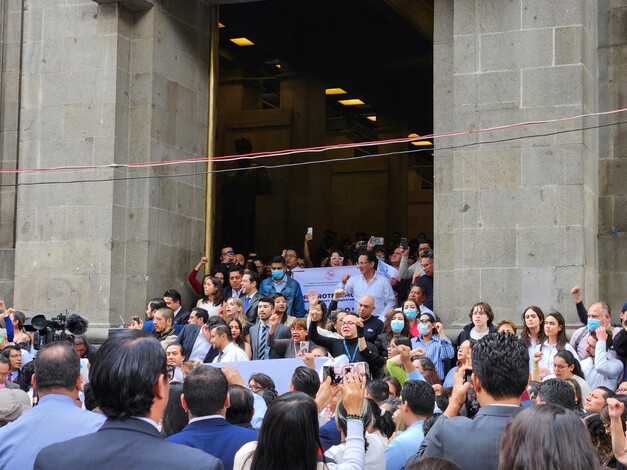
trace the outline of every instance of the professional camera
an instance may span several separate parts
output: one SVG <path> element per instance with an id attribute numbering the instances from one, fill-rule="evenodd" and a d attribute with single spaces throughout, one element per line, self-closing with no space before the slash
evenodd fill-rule
<path id="1" fill-rule="evenodd" d="M 27 320 L 24 326 L 26 330 L 35 332 L 33 343 L 33 347 L 36 351 L 50 342 L 59 341 L 67 341 L 73 344 L 74 339 L 74 335 L 82 335 L 87 331 L 88 321 L 77 314 L 72 314 L 68 316 L 66 310 L 66 314 L 59 314 L 48 321 L 44 315 L 37 315 Z"/>

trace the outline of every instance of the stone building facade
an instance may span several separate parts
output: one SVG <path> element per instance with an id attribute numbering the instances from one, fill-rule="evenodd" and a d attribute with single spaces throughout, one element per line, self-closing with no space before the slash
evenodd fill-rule
<path id="1" fill-rule="evenodd" d="M 165 166 L 150 170 L 123 165 L 205 155 L 207 150 L 209 27 L 210 5 L 202 1 L 150 0 L 3 0 L 0 12 L 0 161 L 2 169 L 19 167 L 23 173 L 0 173 L 0 297 L 26 311 L 54 315 L 66 309 L 84 314 L 92 323 L 93 335 L 103 337 L 107 327 L 128 319 L 149 297 L 175 286 L 189 296 L 184 278 L 204 250 L 206 167 L 204 163 Z M 575 324 L 568 291 L 574 283 L 583 284 L 587 303 L 602 297 L 617 310 L 627 297 L 627 124 L 605 125 L 625 120 L 626 113 L 440 139 L 435 142 L 434 231 L 436 247 L 436 305 L 447 322 L 463 325 L 470 305 L 479 299 L 489 301 L 502 317 L 518 318 L 530 299 L 544 308 L 560 309 Z M 524 121 L 552 119 L 627 107 L 627 3 L 623 0 L 438 0 L 433 2 L 434 132 L 485 128 Z M 68 165 L 98 166 L 79 175 L 63 170 L 29 173 L 30 168 L 56 168 Z"/>

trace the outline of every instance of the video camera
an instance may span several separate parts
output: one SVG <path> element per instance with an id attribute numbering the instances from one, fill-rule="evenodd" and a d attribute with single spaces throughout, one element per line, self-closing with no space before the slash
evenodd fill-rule
<path id="1" fill-rule="evenodd" d="M 73 344 L 74 340 L 74 335 L 81 335 L 86 332 L 88 325 L 88 321 L 76 314 L 72 314 L 68 316 L 66 310 L 66 314 L 59 314 L 48 321 L 44 315 L 36 315 L 26 321 L 24 328 L 28 331 L 35 332 L 33 343 L 33 347 L 36 351 L 50 342 L 59 341 L 67 341 Z"/>

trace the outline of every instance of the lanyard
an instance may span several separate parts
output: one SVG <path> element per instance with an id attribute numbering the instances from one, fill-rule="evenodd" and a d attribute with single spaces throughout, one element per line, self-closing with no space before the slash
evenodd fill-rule
<path id="1" fill-rule="evenodd" d="M 346 340 L 343 340 L 343 342 L 344 348 L 351 364 L 352 363 L 356 360 L 355 359 L 358 349 L 358 344 L 356 344 L 355 348 L 351 356 L 347 346 Z"/>

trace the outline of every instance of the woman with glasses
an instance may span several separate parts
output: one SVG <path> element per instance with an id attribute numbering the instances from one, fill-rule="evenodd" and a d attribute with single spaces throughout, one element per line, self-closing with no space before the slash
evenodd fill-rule
<path id="1" fill-rule="evenodd" d="M 366 341 L 364 335 L 363 326 L 363 322 L 355 312 L 348 312 L 339 324 L 340 328 L 341 339 L 325 337 L 319 334 L 318 329 L 318 323 L 321 318 L 321 314 L 310 310 L 309 315 L 310 322 L 308 333 L 309 339 L 318 345 L 325 347 L 334 358 L 342 355 L 346 355 L 350 363 L 361 362 L 367 362 L 373 377 L 378 378 L 382 367 L 385 365 L 385 358 L 381 358 L 375 345 Z"/>
<path id="2" fill-rule="evenodd" d="M 457 366 L 451 368 L 447 374 L 442 385 L 444 389 L 445 388 L 450 388 L 454 386 L 455 379 L 454 375 L 458 368 L 462 366 L 471 364 L 471 358 L 472 348 L 476 342 L 475 340 L 469 339 L 462 343 L 459 347 L 457 351 Z"/>
<path id="3" fill-rule="evenodd" d="M 455 351 L 451 342 L 446 336 L 442 323 L 437 321 L 435 315 L 430 313 L 425 312 L 420 315 L 418 328 L 420 336 L 412 339 L 412 346 L 414 349 L 419 347 L 425 350 L 425 356 L 432 361 L 436 368 L 437 373 L 440 380 L 444 380 L 444 362 L 454 357 Z"/>
<path id="4" fill-rule="evenodd" d="M 622 381 L 618 386 L 616 390 L 616 395 L 627 395 L 627 381 Z"/>
<path id="5" fill-rule="evenodd" d="M 567 380 L 572 379 L 577 382 L 581 390 L 581 400 L 584 402 L 592 390 L 586 381 L 578 359 L 571 351 L 564 349 L 556 354 L 553 359 L 553 365 L 554 373 L 545 377 L 544 380 L 552 378 L 558 378 Z M 540 367 L 532 367 L 532 380 L 537 381 L 541 380 Z M 533 357 L 534 363 L 541 361 L 539 353 Z"/>
<path id="6" fill-rule="evenodd" d="M 306 319 L 300 318 L 295 320 L 291 326 L 291 339 L 275 339 L 274 333 L 279 320 L 275 314 L 270 317 L 271 327 L 269 332 L 268 341 L 269 346 L 279 355 L 279 358 L 293 358 L 300 357 L 307 353 L 316 345 L 308 340 L 307 323 Z"/>

